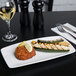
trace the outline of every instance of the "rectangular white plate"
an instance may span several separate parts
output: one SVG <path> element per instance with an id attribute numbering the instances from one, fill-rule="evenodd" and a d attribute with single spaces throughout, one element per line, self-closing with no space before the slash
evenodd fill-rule
<path id="1" fill-rule="evenodd" d="M 19 60 L 15 57 L 14 53 L 16 48 L 20 43 L 17 43 L 3 48 L 1 50 L 2 55 L 5 61 L 9 68 L 15 68 L 28 65 L 41 62 L 54 59 L 60 57 L 74 53 L 75 51 L 74 47 L 71 45 L 70 50 L 69 52 L 49 52 L 51 53 L 47 52 L 40 52 L 36 50 L 36 56 L 33 57 L 27 60 Z M 41 38 L 33 39 L 34 40 L 40 39 L 49 40 L 54 40 L 59 38 L 63 38 L 59 36 L 52 36 L 50 37 L 45 37 Z M 27 40 L 30 42 L 33 40 L 29 40 Z M 63 39 L 65 40 L 64 37 Z"/>

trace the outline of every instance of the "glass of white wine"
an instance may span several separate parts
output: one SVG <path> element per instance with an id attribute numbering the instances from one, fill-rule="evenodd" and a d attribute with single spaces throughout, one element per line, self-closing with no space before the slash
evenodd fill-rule
<path id="1" fill-rule="evenodd" d="M 9 31 L 2 37 L 2 41 L 3 40 L 7 42 L 12 42 L 16 40 L 18 38 L 17 35 L 11 33 L 10 24 L 10 22 L 14 15 L 15 15 L 16 9 L 15 5 L 14 0 L 0 0 L 0 18 L 2 18 L 5 22 L 6 20 L 7 25 L 8 23 L 8 27 Z"/>

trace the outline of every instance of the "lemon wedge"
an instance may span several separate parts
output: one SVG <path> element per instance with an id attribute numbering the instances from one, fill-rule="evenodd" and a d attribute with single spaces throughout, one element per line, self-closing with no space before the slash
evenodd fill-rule
<path id="1" fill-rule="evenodd" d="M 27 41 L 23 41 L 21 44 L 20 43 L 18 47 L 25 46 L 28 51 L 31 52 L 32 51 L 32 47 L 31 43 Z"/>
<path id="2" fill-rule="evenodd" d="M 18 45 L 18 47 L 25 46 L 25 41 L 22 42 Z"/>

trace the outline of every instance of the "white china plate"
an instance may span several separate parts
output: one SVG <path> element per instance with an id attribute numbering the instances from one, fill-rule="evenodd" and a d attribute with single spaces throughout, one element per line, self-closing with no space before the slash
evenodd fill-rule
<path id="1" fill-rule="evenodd" d="M 47 52 L 40 52 L 36 50 L 36 55 L 33 57 L 27 60 L 19 60 L 15 57 L 14 53 L 16 48 L 20 43 L 17 43 L 3 48 L 1 50 L 2 55 L 5 61 L 9 68 L 15 68 L 28 65 L 37 63 L 45 61 L 50 60 L 64 56 L 74 53 L 75 51 L 74 47 L 71 45 L 70 50 L 69 52 L 49 52 L 51 53 Z M 31 42 L 33 40 L 41 39 L 44 40 L 42 39 L 47 40 L 54 40 L 59 38 L 63 38 L 60 36 L 52 36 L 50 37 L 46 37 L 40 38 L 29 40 L 27 41 Z M 65 40 L 64 37 L 63 39 Z"/>

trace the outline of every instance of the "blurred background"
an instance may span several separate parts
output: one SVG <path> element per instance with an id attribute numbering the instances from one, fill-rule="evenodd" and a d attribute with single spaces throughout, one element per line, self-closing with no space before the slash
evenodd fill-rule
<path id="1" fill-rule="evenodd" d="M 76 11 L 76 0 L 45 0 L 43 1 L 50 2 L 49 4 L 50 10 L 51 8 L 51 4 L 52 6 L 52 11 Z M 30 4 L 29 9 L 30 12 L 33 11 L 32 5 L 32 1 L 34 0 L 30 0 Z M 46 4 L 44 7 L 44 11 L 47 11 L 48 10 L 48 6 Z M 52 3 L 53 1 L 53 5 Z"/>
<path id="2" fill-rule="evenodd" d="M 45 4 L 43 8 L 43 11 L 49 11 L 47 10 L 52 11 L 76 11 L 76 0 L 42 0 L 45 1 Z M 29 12 L 33 12 L 32 2 L 35 0 L 30 0 L 29 8 Z M 17 1 L 18 2 L 20 0 L 15 0 L 15 3 Z M 47 3 L 48 3 L 48 4 L 47 5 Z"/>
<path id="3" fill-rule="evenodd" d="M 76 11 L 76 0 L 42 0 L 45 1 L 45 4 L 43 8 L 43 11 Z M 32 2 L 35 0 L 28 0 L 30 1 L 29 8 L 29 12 L 33 12 Z M 18 3 L 20 0 L 14 0 L 16 4 L 17 8 L 17 12 L 18 10 L 20 13 L 20 9 Z M 5 1 L 6 1 L 7 0 L 5 0 Z"/>

